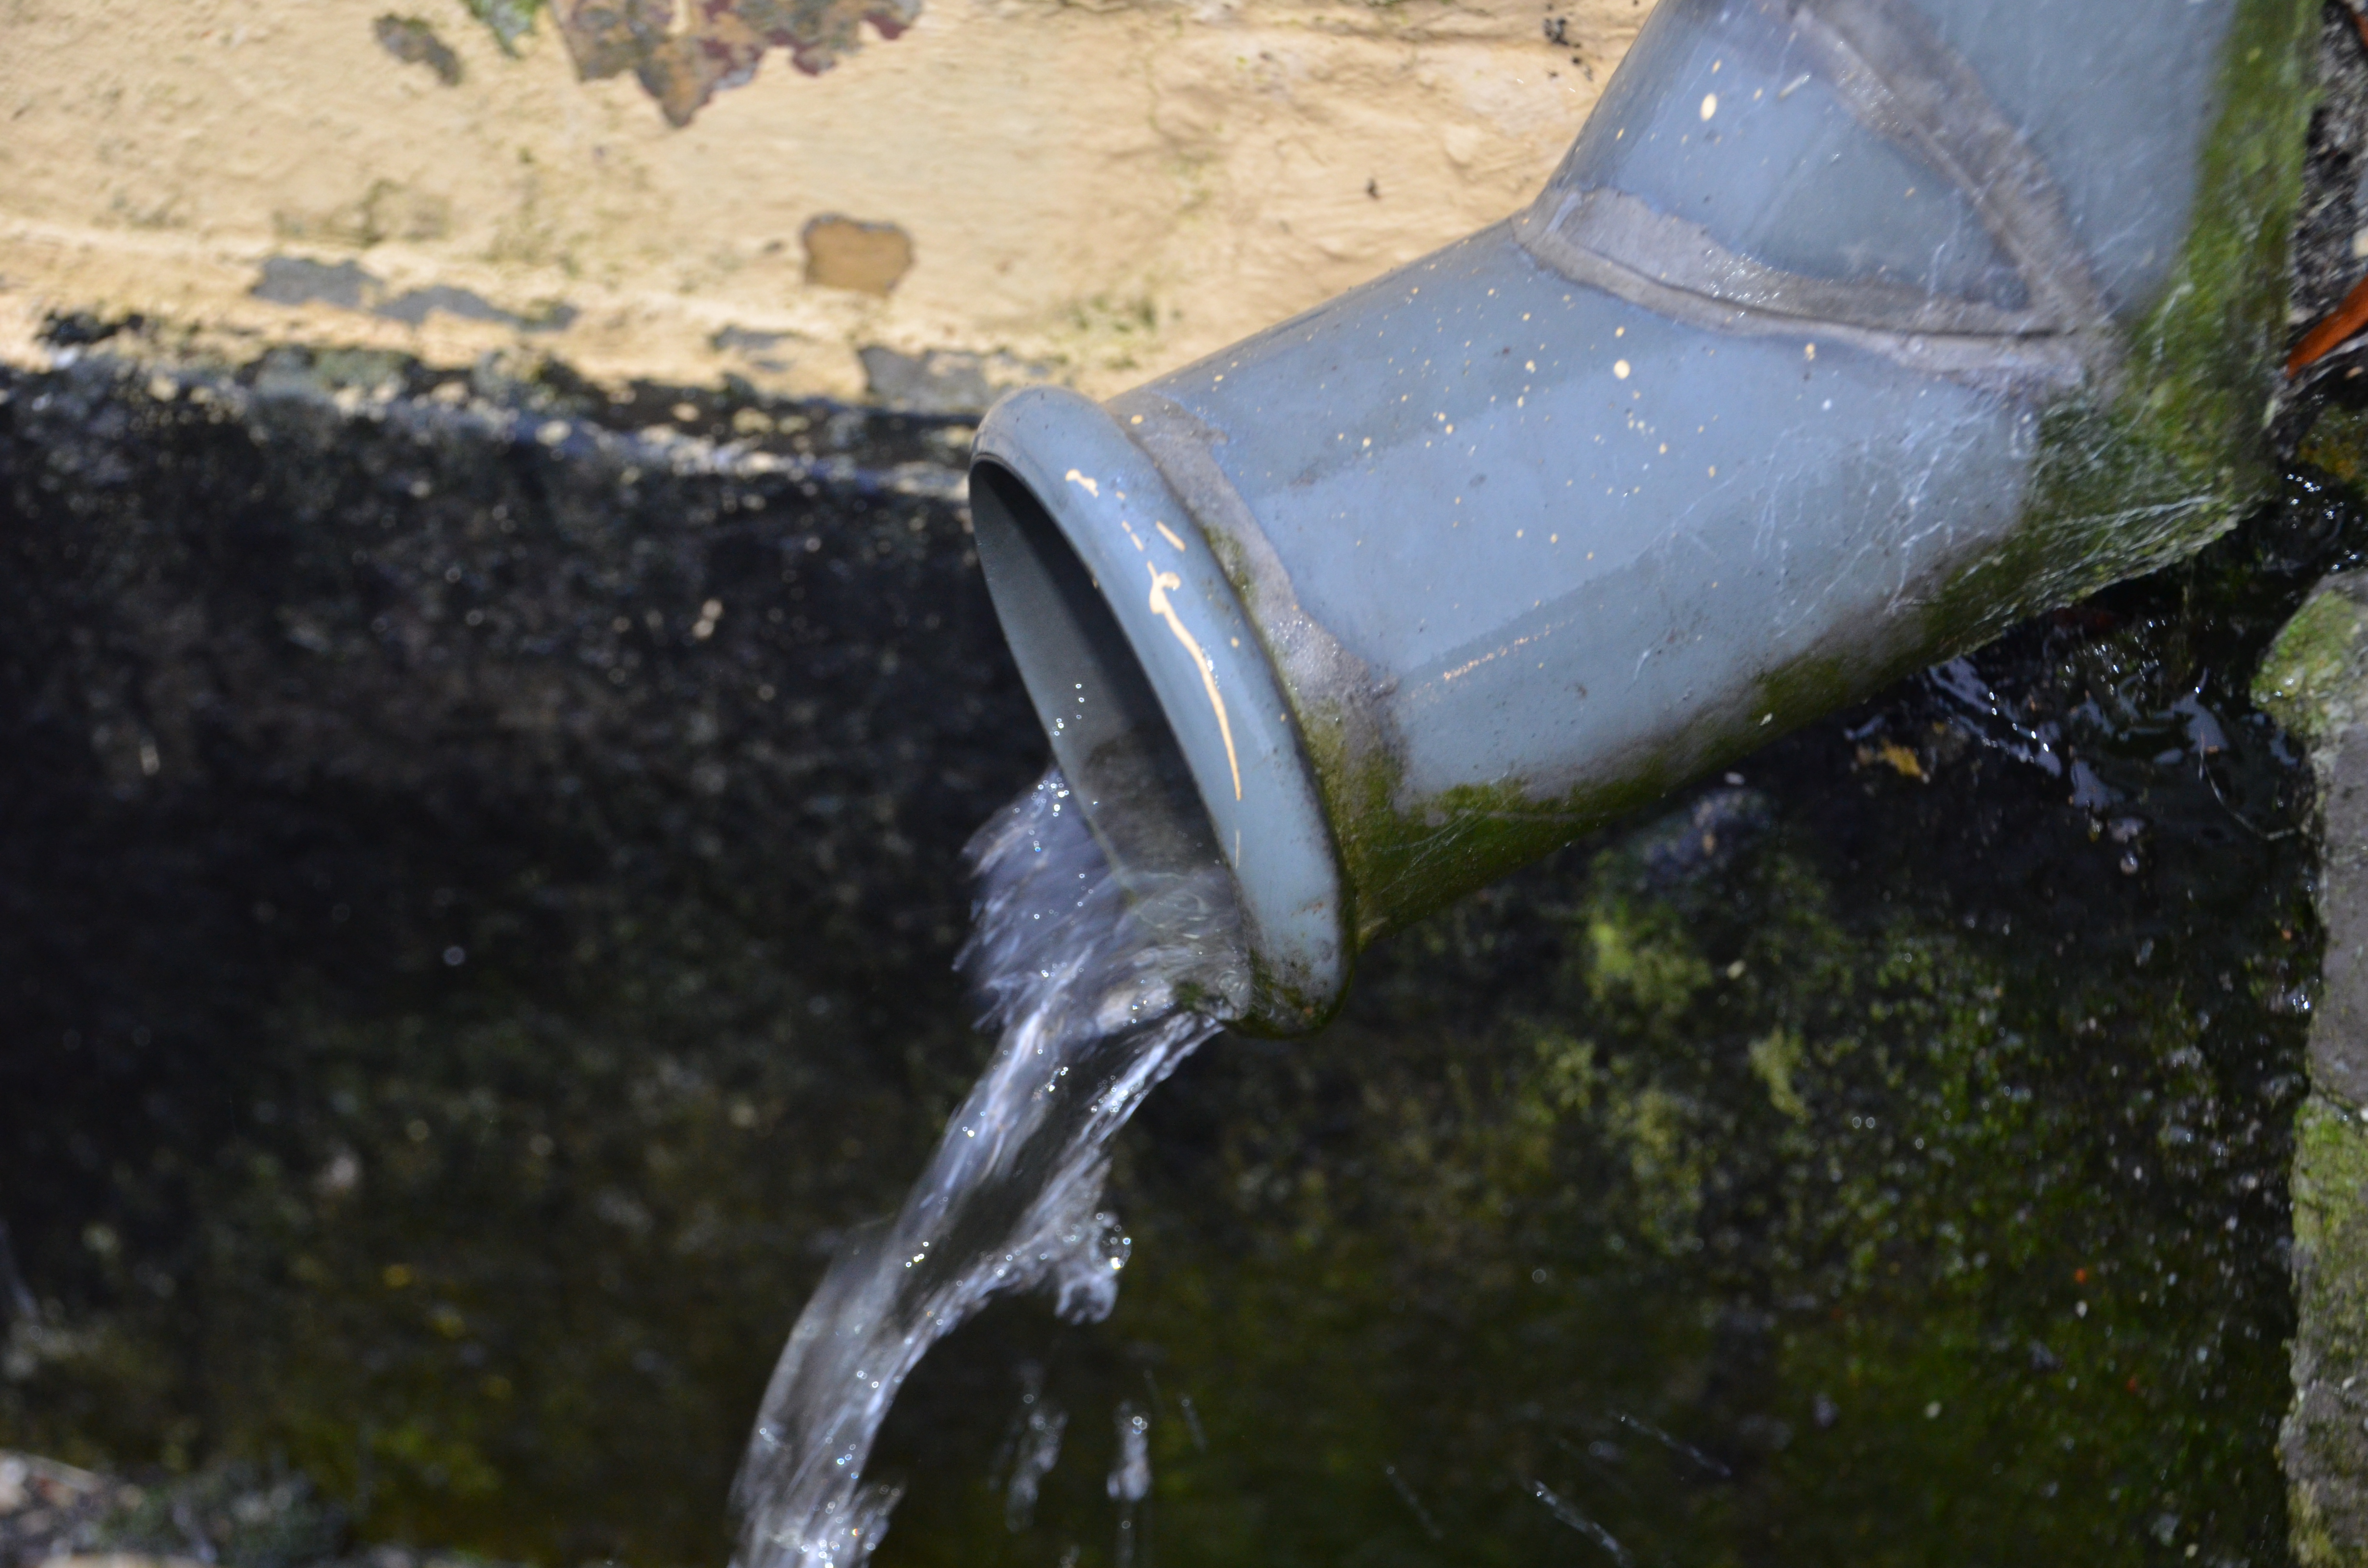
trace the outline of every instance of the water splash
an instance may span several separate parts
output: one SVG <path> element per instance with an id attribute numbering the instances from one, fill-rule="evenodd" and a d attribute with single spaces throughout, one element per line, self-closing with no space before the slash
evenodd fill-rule
<path id="1" fill-rule="evenodd" d="M 1064 1321 L 1098 1322 L 1111 1312 L 1130 1244 L 1114 1215 L 1099 1209 L 1110 1140 L 1146 1095 L 1247 998 L 1247 975 L 1227 877 L 1218 869 L 1118 881 L 1056 770 L 988 822 L 966 851 L 979 886 L 973 933 L 959 961 L 985 1002 L 984 1023 L 1001 1036 L 994 1060 L 956 1114 L 898 1215 L 850 1237 L 798 1321 L 771 1379 L 733 1494 L 742 1522 L 737 1568 L 860 1568 L 877 1548 L 902 1488 L 863 1481 L 863 1470 L 890 1403 L 927 1350 L 997 1293 L 1049 1288 Z"/>
<path id="2" fill-rule="evenodd" d="M 1576 1506 L 1541 1482 L 1533 1480 L 1528 1483 L 1531 1493 L 1555 1518 L 1594 1542 L 1621 1568 L 1633 1568 L 1634 1560 L 1630 1552 L 1604 1528 L 1580 1512 Z"/>
<path id="3" fill-rule="evenodd" d="M 1118 1568 L 1131 1568 L 1136 1557 L 1138 1510 L 1151 1491 L 1152 1476 L 1149 1451 L 1149 1416 L 1139 1404 L 1131 1400 L 1121 1403 L 1115 1413 L 1116 1454 L 1105 1484 L 1108 1494 L 1120 1508 L 1115 1560 Z"/>
<path id="4" fill-rule="evenodd" d="M 1030 1527 L 1043 1479 L 1056 1464 L 1067 1420 L 1066 1413 L 1043 1392 L 1043 1368 L 1030 1361 L 1021 1368 L 1023 1393 L 1006 1447 L 1008 1463 L 1006 1494 L 1006 1524 L 1015 1535 Z"/>

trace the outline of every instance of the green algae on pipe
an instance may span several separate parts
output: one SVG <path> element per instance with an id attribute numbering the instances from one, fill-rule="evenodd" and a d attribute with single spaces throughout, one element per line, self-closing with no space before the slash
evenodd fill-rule
<path id="1" fill-rule="evenodd" d="M 1659 793 L 2023 616 L 2196 549 L 2262 492 L 2317 11 L 2297 0 L 2147 0 L 2140 6 L 2001 0 L 1673 0 L 1656 11 L 1553 180 L 1525 212 L 1104 406 L 1040 389 L 998 407 L 980 428 L 974 496 L 982 562 L 1039 711 L 1121 863 L 1123 784 L 1096 785 L 1104 741 L 1194 787 L 1208 818 L 1159 835 L 1162 856 L 1217 856 L 1233 869 L 1260 979 L 1247 1027 L 1292 1033 L 1326 1017 L 1365 943 Z M 1095 683 L 1152 693 L 1092 744 L 1062 720 Z M 1202 564 L 1187 595 L 1146 594 L 1125 561 L 1158 549 Z M 1229 704 L 1265 726 L 1250 756 L 1232 734 Z M 1059 619 L 1100 629 L 1060 649 Z M 1064 540 L 1085 570 L 1052 564 Z"/>

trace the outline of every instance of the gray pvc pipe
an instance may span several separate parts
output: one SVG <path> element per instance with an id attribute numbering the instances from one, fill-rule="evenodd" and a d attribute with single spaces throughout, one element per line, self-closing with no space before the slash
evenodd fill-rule
<path id="1" fill-rule="evenodd" d="M 1365 942 L 1634 805 L 2030 612 L 2201 545 L 2265 483 L 2264 417 L 2283 330 L 2284 244 L 2297 192 L 2316 7 L 2305 0 L 1662 0 L 1544 192 L 1517 216 L 1104 406 L 1050 387 L 1007 397 L 979 428 L 971 501 L 988 585 L 1053 749 L 1124 873 L 1144 876 L 1218 859 L 1232 869 L 1258 981 L 1247 1028 L 1292 1033 L 1329 1015 Z"/>

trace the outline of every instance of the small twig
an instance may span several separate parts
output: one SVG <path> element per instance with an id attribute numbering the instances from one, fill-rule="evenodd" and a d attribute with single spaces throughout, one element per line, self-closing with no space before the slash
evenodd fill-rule
<path id="1" fill-rule="evenodd" d="M 2204 759 L 2198 756 L 2199 769 L 2214 798 L 2230 819 L 2257 838 L 2264 842 L 2274 842 L 2295 836 L 2300 830 L 2291 827 L 2271 831 L 2262 829 L 2247 818 L 2226 797 Z"/>
<path id="2" fill-rule="evenodd" d="M 2286 363 L 2285 372 L 2289 379 L 2329 354 L 2368 326 L 2368 278 L 2364 278 L 2351 288 L 2339 305 L 2309 330 L 2293 350 Z"/>
<path id="3" fill-rule="evenodd" d="M 2368 337 L 2355 336 L 2337 346 L 2294 378 L 2287 390 L 2287 397 L 2340 373 L 2347 377 L 2357 376 L 2363 349 L 2368 349 Z"/>

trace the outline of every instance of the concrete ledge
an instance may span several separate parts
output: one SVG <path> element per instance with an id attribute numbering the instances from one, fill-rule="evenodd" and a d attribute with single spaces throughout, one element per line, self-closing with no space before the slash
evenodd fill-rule
<path id="1" fill-rule="evenodd" d="M 500 37 L 459 0 L 433 0 L 398 17 L 381 0 L 332 0 L 266 15 L 220 0 L 156 8 L 128 0 L 28 0 L 11 10 L 0 97 L 0 350 L 47 312 L 137 313 L 246 338 L 402 349 L 444 364 L 524 342 L 592 374 L 710 383 L 729 373 L 778 395 L 896 396 L 867 371 L 864 350 L 979 356 L 995 382 L 1054 376 L 1100 396 L 1230 342 L 1513 211 L 1543 182 L 1649 8 L 1639 0 L 1232 0 L 1082 6 L 1019 0 L 929 0 L 909 27 L 793 70 L 777 51 L 675 130 L 631 74 L 586 82 L 553 7 L 492 6 L 525 27 Z"/>

